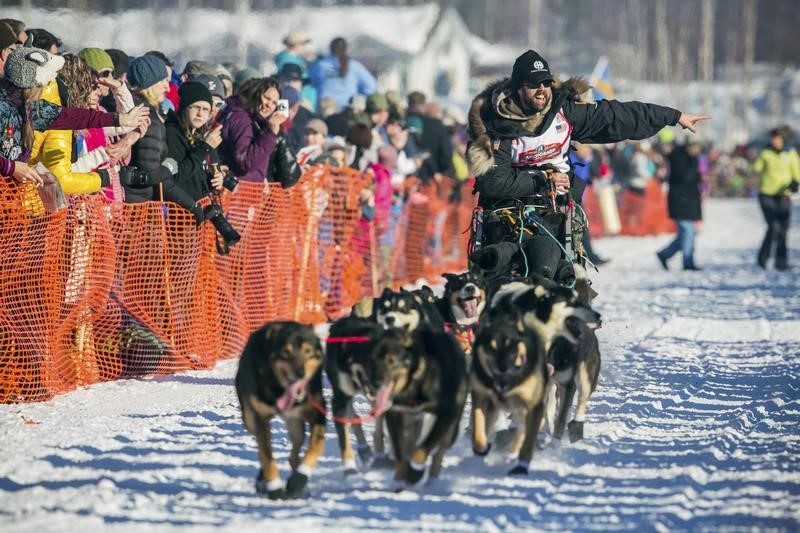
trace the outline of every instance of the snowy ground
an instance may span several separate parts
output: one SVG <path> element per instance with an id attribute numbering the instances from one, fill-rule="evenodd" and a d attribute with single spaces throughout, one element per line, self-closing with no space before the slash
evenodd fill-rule
<path id="1" fill-rule="evenodd" d="M 798 530 L 800 520 L 800 274 L 763 272 L 755 266 L 755 251 L 765 227 L 755 201 L 711 201 L 698 245 L 702 272 L 662 271 L 653 254 L 669 237 L 605 239 L 595 244 L 601 254 L 615 258 L 596 279 L 605 326 L 599 331 L 604 361 L 599 387 L 590 405 L 584 442 L 536 451 L 529 479 L 503 477 L 509 465 L 498 455 L 485 462 L 471 455 L 466 437 L 459 438 L 438 484 L 414 492 L 390 493 L 390 473 L 373 471 L 354 481 L 343 481 L 332 424 L 329 429 L 326 453 L 311 484 L 312 499 L 274 504 L 254 494 L 253 479 L 257 466 L 254 439 L 244 432 L 232 383 L 236 361 L 223 361 L 213 371 L 103 384 L 68 394 L 38 405 L 0 405 L 0 529 L 6 531 L 163 531 L 169 529 L 257 531 L 362 529 L 487 531 L 523 528 L 541 530 L 727 530 L 756 529 Z M 800 266 L 800 227 L 791 231 L 792 263 Z M 275 444 L 284 466 L 288 445 L 281 423 Z"/>

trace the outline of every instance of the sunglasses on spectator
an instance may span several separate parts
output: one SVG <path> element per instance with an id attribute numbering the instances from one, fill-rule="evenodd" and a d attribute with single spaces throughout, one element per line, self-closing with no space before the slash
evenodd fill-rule
<path id="1" fill-rule="evenodd" d="M 541 86 L 545 88 L 550 88 L 553 84 L 553 80 L 545 80 L 537 84 L 530 82 L 523 83 L 523 87 L 530 89 L 535 89 Z"/>
<path id="2" fill-rule="evenodd" d="M 218 102 L 214 102 L 213 106 L 218 109 L 221 109 L 225 107 L 226 106 L 226 102 L 224 101 L 216 101 Z"/>
<path id="3" fill-rule="evenodd" d="M 95 74 L 99 78 L 107 78 L 112 76 L 113 71 L 109 69 L 105 69 Z"/>

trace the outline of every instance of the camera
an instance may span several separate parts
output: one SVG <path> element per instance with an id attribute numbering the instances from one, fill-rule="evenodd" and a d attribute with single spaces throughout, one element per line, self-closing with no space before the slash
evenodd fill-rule
<path id="1" fill-rule="evenodd" d="M 277 103 L 276 111 L 284 114 L 288 116 L 289 110 L 289 101 L 286 99 L 280 99 Z"/>
<path id="2" fill-rule="evenodd" d="M 230 191 L 230 192 L 234 192 L 239 185 L 239 181 L 229 169 L 225 174 L 223 180 L 223 187 Z"/>
<path id="3" fill-rule="evenodd" d="M 231 246 L 239 242 L 241 238 L 240 234 L 234 229 L 225 216 L 220 206 L 216 203 L 213 203 L 204 209 L 204 215 L 205 219 L 210 220 L 214 226 L 216 230 L 220 235 L 227 246 Z"/>

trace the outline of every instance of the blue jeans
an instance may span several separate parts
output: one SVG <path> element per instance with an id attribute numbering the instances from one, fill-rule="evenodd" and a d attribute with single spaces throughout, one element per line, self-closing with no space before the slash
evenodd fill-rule
<path id="1" fill-rule="evenodd" d="M 679 251 L 682 251 L 684 268 L 690 267 L 694 267 L 694 261 L 693 257 L 695 234 L 695 221 L 691 220 L 676 220 L 678 231 L 676 238 L 665 248 L 658 253 L 666 260 L 670 258 Z"/>

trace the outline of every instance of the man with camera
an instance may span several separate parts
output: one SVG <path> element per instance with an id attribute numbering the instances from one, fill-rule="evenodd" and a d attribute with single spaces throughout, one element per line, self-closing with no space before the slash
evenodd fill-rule
<path id="1" fill-rule="evenodd" d="M 504 265 L 484 265 L 499 275 L 515 274 L 525 276 L 535 273 L 569 286 L 574 279 L 572 261 L 582 259 L 566 253 L 570 237 L 580 253 L 580 237 L 572 226 L 583 187 L 582 180 L 574 178 L 568 156 L 571 140 L 590 144 L 609 143 L 650 137 L 666 126 L 678 124 L 694 132 L 697 123 L 711 117 L 684 113 L 677 110 L 647 103 L 609 101 L 583 102 L 579 99 L 591 88 L 581 79 L 571 79 L 559 84 L 551 74 L 546 60 L 535 51 L 529 50 L 516 59 L 511 77 L 491 85 L 475 98 L 470 108 L 468 130 L 472 141 L 467 153 L 471 173 L 475 176 L 482 222 L 479 239 L 481 246 L 496 245 L 491 254 L 473 254 L 473 260 L 502 257 L 509 261 Z"/>

